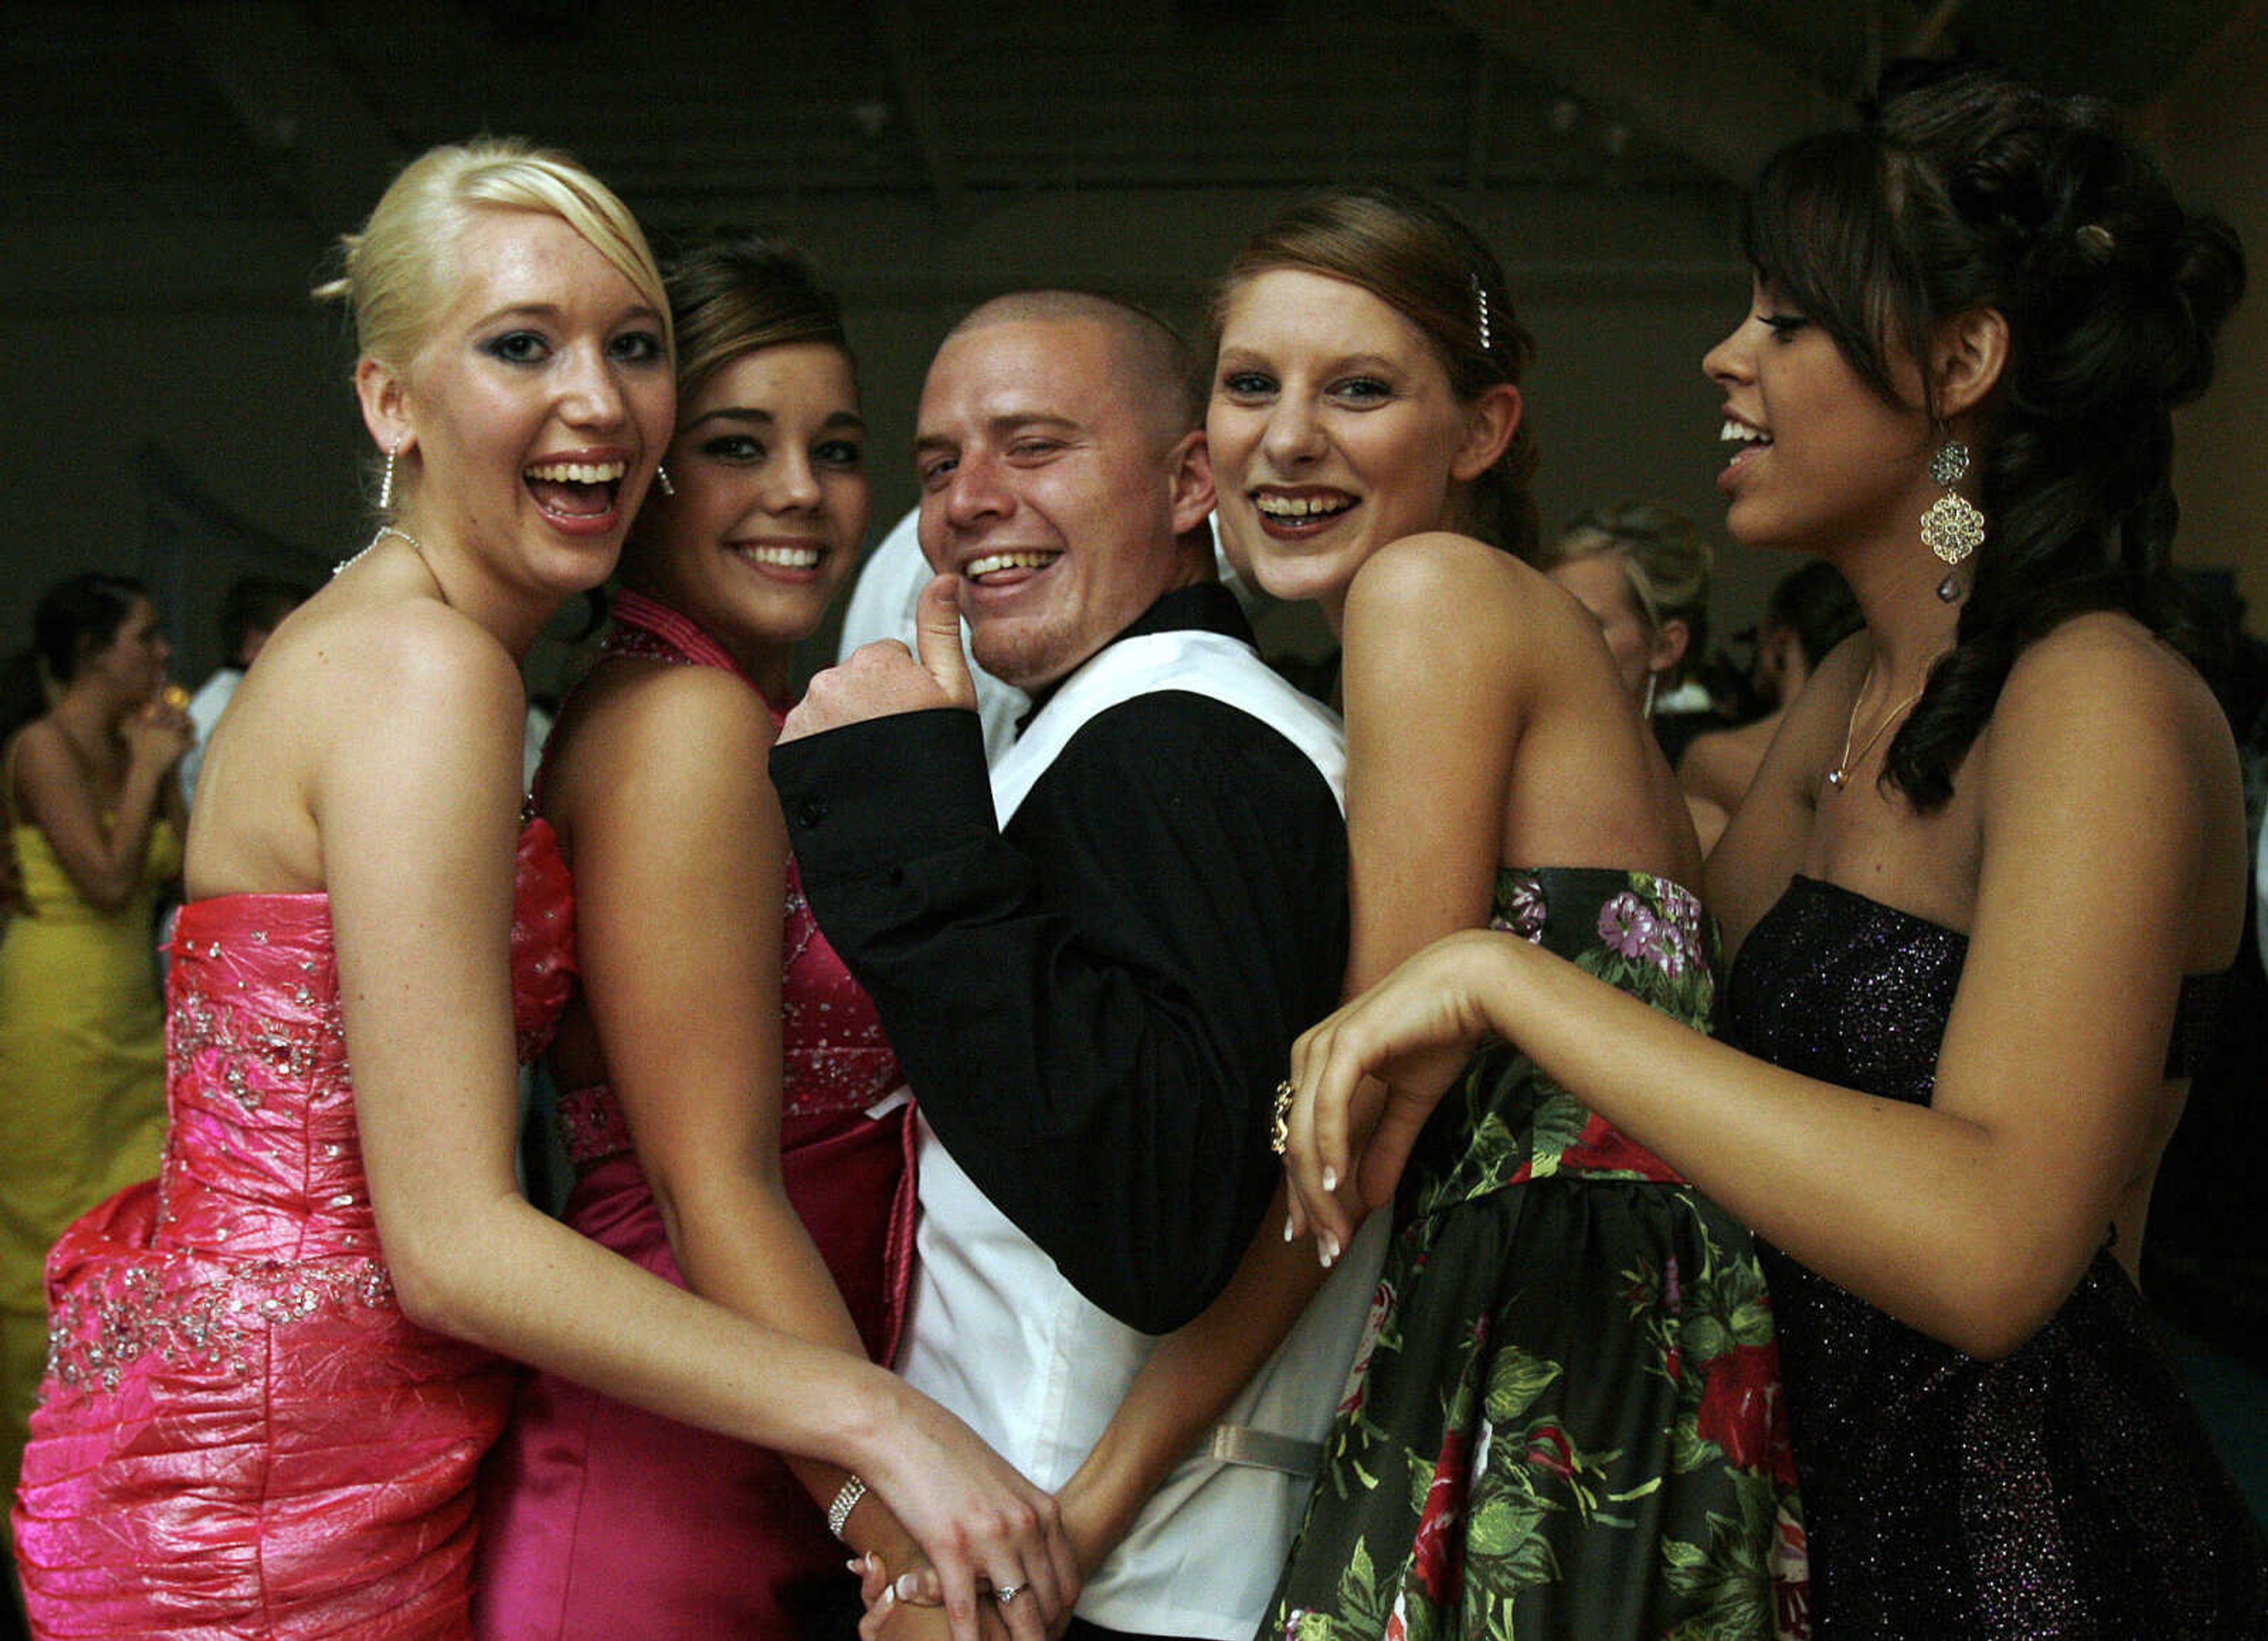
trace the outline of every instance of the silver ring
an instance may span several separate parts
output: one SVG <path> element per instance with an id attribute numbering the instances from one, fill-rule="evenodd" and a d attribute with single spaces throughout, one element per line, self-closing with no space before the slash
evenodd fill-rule
<path id="1" fill-rule="evenodd" d="M 1027 1586 L 1014 1584 L 996 1586 L 992 1593 L 994 1599 L 1004 1607 L 1012 1601 Z"/>

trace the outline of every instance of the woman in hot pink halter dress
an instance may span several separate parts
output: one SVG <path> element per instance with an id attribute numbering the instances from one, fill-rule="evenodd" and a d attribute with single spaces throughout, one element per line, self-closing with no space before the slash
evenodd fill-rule
<path id="1" fill-rule="evenodd" d="M 603 657 L 565 705 L 539 780 L 539 802 L 566 837 L 579 893 L 600 909 L 585 931 L 587 980 L 553 1056 L 563 1144 L 578 1167 L 567 1220 L 607 1247 L 754 1318 L 889 1361 L 902 1305 L 912 1225 L 902 1077 L 872 1005 L 820 933 L 799 888 L 764 762 L 787 689 L 792 645 L 814 628 L 853 563 L 869 511 L 855 379 L 835 303 L 794 256 L 756 240 L 724 239 L 691 252 L 668 278 L 681 345 L 681 429 L 666 459 L 674 489 L 650 502 L 628 545 Z M 777 1455 L 644 1413 L 549 1373 L 530 1380 L 487 1477 L 476 1624 L 488 1641 L 849 1635 L 860 1609 L 824 1512 L 841 1475 L 793 1472 Z M 851 1520 L 863 1532 L 878 1512 L 861 1505 Z"/>
<path id="2" fill-rule="evenodd" d="M 671 328 L 658 269 L 621 202 L 578 166 L 508 140 L 433 151 L 404 170 L 348 250 L 363 414 L 387 462 L 379 536 L 278 629 L 211 740 L 188 848 L 167 1046 L 173 1131 L 158 1182 L 114 1199 L 65 1234 L 48 1266 L 52 1355 L 14 1516 L 27 1608 L 40 1637 L 468 1638 L 476 1469 L 507 1413 L 509 1354 L 747 1440 L 858 1465 L 924 1542 L 971 1539 L 961 1576 L 1045 1577 L 1060 1549 L 1050 1504 L 958 1425 L 865 1361 L 748 1321 L 646 1274 L 530 1207 L 516 1192 L 514 1054 L 539 1045 L 570 980 L 570 895 L 549 823 L 522 824 L 520 655 L 560 602 L 607 578 L 674 422 Z"/>

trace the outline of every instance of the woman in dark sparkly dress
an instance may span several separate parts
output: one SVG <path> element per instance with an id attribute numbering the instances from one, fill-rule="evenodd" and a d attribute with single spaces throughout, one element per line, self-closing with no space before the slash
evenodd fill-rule
<path id="1" fill-rule="evenodd" d="M 1440 942 L 1303 1039 L 1296 1053 L 1292 1184 L 1307 1218 L 1327 1235 L 1344 1224 L 1320 1175 L 1351 1166 L 1346 1115 L 1359 1072 L 1382 1069 L 1395 1092 L 1358 1166 L 1371 1194 L 1393 1179 L 1472 1040 L 1494 1030 L 1774 1244 L 1771 1271 L 1810 1537 L 1815 1633 L 1831 1637 L 2223 1637 L 2268 1632 L 2261 1535 L 2210 1449 L 2133 1284 L 2156 1161 L 2180 1111 L 2194 1036 L 2241 933 L 2246 860 L 2238 770 L 2226 720 L 2174 641 L 2182 622 L 2169 576 L 2171 409 L 2205 388 L 2214 333 L 2242 287 L 2241 255 L 2225 225 L 2187 215 L 2099 105 L 2047 97 L 1974 70 L 1911 77 L 1862 129 L 1799 142 L 1768 165 L 1750 208 L 1753 311 L 1705 362 L 1723 391 L 1729 529 L 1743 542 L 1809 550 L 1844 570 L 1867 617 L 1797 701 L 1708 869 L 1709 896 L 1736 954 L 1727 999 L 1734 1048 L 1708 1041 L 1524 941 L 1480 931 Z"/>

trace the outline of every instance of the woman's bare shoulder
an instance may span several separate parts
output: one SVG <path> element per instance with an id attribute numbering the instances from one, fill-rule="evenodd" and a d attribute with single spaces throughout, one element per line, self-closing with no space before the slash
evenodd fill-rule
<path id="1" fill-rule="evenodd" d="M 608 787 L 634 773 L 650 786 L 657 783 L 680 788 L 724 777 L 741 785 L 763 780 L 764 758 L 776 734 L 774 720 L 762 695 L 743 681 L 717 667 L 621 658 L 605 662 L 578 688 L 553 740 L 546 780 L 578 782 L 586 776 Z"/>
<path id="2" fill-rule="evenodd" d="M 1523 561 L 1480 540 L 1452 532 L 1433 532 L 1403 538 L 1376 551 L 1359 570 L 1349 587 L 1345 621 L 1351 651 L 1358 632 L 1394 634 L 1440 646 L 1480 646 L 1508 659 L 1557 634 L 1571 636 L 1587 630 L 1591 618 L 1571 619 L 1580 609 L 1565 592 Z"/>
<path id="3" fill-rule="evenodd" d="M 2144 626 L 2124 614 L 2105 611 L 2073 617 L 2029 645 L 2014 659 L 1992 714 L 1992 738 L 1999 755 L 2021 755 L 2029 748 L 2061 748 L 2118 762 L 2158 754 L 2234 751 L 2225 715 L 2203 677 L 2188 659 Z"/>

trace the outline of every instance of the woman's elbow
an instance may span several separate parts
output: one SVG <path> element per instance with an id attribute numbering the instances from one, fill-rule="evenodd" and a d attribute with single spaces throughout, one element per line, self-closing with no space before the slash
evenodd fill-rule
<path id="1" fill-rule="evenodd" d="M 2040 1332 L 2058 1309 L 2073 1286 L 2073 1279 L 2059 1270 L 2052 1273 L 2035 1268 L 1976 1273 L 1953 1293 L 1935 1325 L 1926 1330 L 1976 1361 L 1994 1362 L 2013 1355 Z"/>
<path id="2" fill-rule="evenodd" d="M 495 1330 L 490 1325 L 494 1289 L 471 1252 L 486 1245 L 480 1236 L 426 1231 L 381 1237 L 385 1260 L 397 1304 L 407 1320 L 431 1332 L 493 1346 Z"/>
<path id="3" fill-rule="evenodd" d="M 444 1333 L 457 1341 L 473 1336 L 468 1322 L 468 1307 L 451 1264 L 414 1244 L 406 1250 L 387 1249 L 386 1268 L 394 1284 L 394 1302 L 401 1306 L 401 1314 L 428 1333 Z"/>

